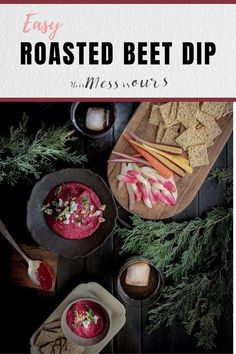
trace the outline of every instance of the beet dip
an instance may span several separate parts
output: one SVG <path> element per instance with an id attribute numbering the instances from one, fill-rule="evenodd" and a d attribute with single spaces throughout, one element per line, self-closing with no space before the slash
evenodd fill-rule
<path id="1" fill-rule="evenodd" d="M 53 276 L 52 271 L 49 267 L 48 265 L 41 261 L 39 267 L 36 272 L 36 277 L 39 283 L 40 288 L 47 291 L 51 289 L 52 289 L 53 283 Z"/>
<path id="2" fill-rule="evenodd" d="M 100 224 L 106 220 L 103 217 L 103 212 L 105 209 L 105 205 L 102 205 L 98 197 L 91 188 L 87 187 L 86 185 L 74 182 L 64 183 L 51 190 L 42 208 L 43 212 L 44 210 L 46 220 L 50 228 L 55 232 L 61 236 L 68 239 L 82 239 L 92 235 L 98 228 Z"/>
<path id="3" fill-rule="evenodd" d="M 87 339 L 96 337 L 104 330 L 106 318 L 104 310 L 101 305 L 97 303 L 90 300 L 80 300 L 73 304 L 69 309 L 66 316 L 66 321 L 72 332 L 73 332 L 79 336 Z"/>

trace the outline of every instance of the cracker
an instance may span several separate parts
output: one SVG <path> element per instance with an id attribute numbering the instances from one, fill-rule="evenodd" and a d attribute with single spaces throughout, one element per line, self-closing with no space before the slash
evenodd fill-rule
<path id="1" fill-rule="evenodd" d="M 197 121 L 196 120 L 196 116 L 195 116 L 198 106 L 198 102 L 180 102 L 179 104 L 176 121 L 181 122 L 187 128 L 196 125 Z"/>
<path id="2" fill-rule="evenodd" d="M 178 102 L 173 102 L 172 107 L 171 105 L 171 110 L 169 116 L 169 120 L 171 125 L 169 126 L 173 126 L 172 125 L 176 124 L 176 119 L 178 108 L 178 104 L 179 106 Z"/>
<path id="3" fill-rule="evenodd" d="M 168 103 L 166 103 L 160 106 L 160 111 L 166 128 L 171 126 L 175 124 L 176 123 L 176 119 L 177 109 L 178 105 L 177 102 L 172 103 L 170 102 Z"/>
<path id="4" fill-rule="evenodd" d="M 38 335 L 34 343 L 36 347 L 40 347 L 49 343 L 56 341 L 60 336 L 58 333 L 45 330 L 42 330 Z"/>
<path id="5" fill-rule="evenodd" d="M 222 116 L 225 105 L 225 103 L 223 102 L 204 102 L 202 105 L 201 110 L 204 112 L 214 116 L 216 120 L 220 119 Z"/>
<path id="6" fill-rule="evenodd" d="M 54 352 L 53 345 L 54 345 L 53 342 L 48 344 L 47 344 L 40 347 L 40 349 L 39 349 L 41 354 L 47 354 L 52 353 Z"/>
<path id="7" fill-rule="evenodd" d="M 47 330 L 56 329 L 61 327 L 61 320 L 59 319 L 57 320 L 53 320 L 55 321 L 48 322 L 43 325 L 43 329 Z"/>
<path id="8" fill-rule="evenodd" d="M 221 134 L 222 131 L 212 115 L 210 115 L 201 111 L 198 111 L 196 117 L 197 115 L 197 120 L 202 123 L 205 127 L 206 128 L 206 132 L 210 139 L 214 140 L 217 136 Z"/>
<path id="9" fill-rule="evenodd" d="M 162 117 L 159 107 L 159 105 L 153 105 L 151 111 L 149 118 L 149 123 L 155 125 L 159 125 L 162 120 L 163 120 Z"/>
<path id="10" fill-rule="evenodd" d="M 159 142 L 157 143 L 161 142 L 161 140 L 163 136 L 165 131 L 165 127 L 163 122 L 161 122 L 158 127 L 156 138 L 156 142 Z"/>
<path id="11" fill-rule="evenodd" d="M 226 102 L 222 113 L 222 117 L 223 117 L 229 113 L 233 112 L 233 102 Z"/>
<path id="12" fill-rule="evenodd" d="M 195 167 L 204 166 L 209 164 L 209 160 L 207 151 L 207 147 L 206 144 L 200 144 L 202 145 L 197 145 L 189 147 L 188 150 L 188 156 L 190 163 L 190 165 L 191 167 Z"/>
<path id="13" fill-rule="evenodd" d="M 187 129 L 175 139 L 176 143 L 180 145 L 185 151 L 191 146 L 205 143 L 207 138 L 206 132 L 204 127 L 200 127 L 198 130 L 195 125 L 194 127 L 190 127 Z"/>
<path id="14" fill-rule="evenodd" d="M 77 345 L 73 343 L 68 340 L 67 341 L 67 349 L 66 353 L 76 354 L 80 354 L 84 353 L 85 349 L 84 347 Z"/>
<path id="15" fill-rule="evenodd" d="M 182 126 L 181 124 L 176 124 L 166 129 L 162 138 L 161 143 L 169 145 L 177 145 L 176 141 L 175 140 L 180 134 Z"/>

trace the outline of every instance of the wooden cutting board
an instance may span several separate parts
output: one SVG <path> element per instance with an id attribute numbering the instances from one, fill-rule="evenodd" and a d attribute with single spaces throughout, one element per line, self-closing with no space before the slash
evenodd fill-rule
<path id="1" fill-rule="evenodd" d="M 32 282 L 28 275 L 28 271 L 27 264 L 20 254 L 14 249 L 12 249 L 11 257 L 10 262 L 10 278 L 12 283 L 16 285 L 26 287 L 33 288 L 37 288 L 36 284 Z M 39 246 L 21 245 L 20 246 L 23 251 L 32 259 L 45 261 L 52 269 L 54 271 L 55 279 L 56 280 L 58 264 L 58 256 L 49 252 L 43 248 Z M 51 291 L 55 291 L 55 281 L 51 290 Z"/>
<path id="2" fill-rule="evenodd" d="M 216 138 L 212 147 L 208 148 L 209 161 L 210 161 L 209 165 L 201 167 L 195 167 L 191 175 L 187 174 L 184 178 L 175 177 L 178 193 L 177 205 L 175 206 L 157 204 L 151 209 L 147 208 L 142 202 L 136 203 L 133 212 L 146 219 L 163 219 L 171 217 L 179 213 L 187 207 L 194 198 L 207 176 L 231 134 L 233 127 L 233 114 L 231 113 L 217 121 L 223 132 Z M 148 122 L 151 106 L 151 102 L 142 102 L 129 122 L 124 132 L 134 132 L 140 137 L 151 142 L 155 142 L 155 138 L 157 129 L 156 126 L 152 125 Z M 108 177 L 111 189 L 115 197 L 121 206 L 127 210 L 128 210 L 128 194 L 126 188 L 122 186 L 122 189 L 118 190 L 116 177 L 120 172 L 121 163 L 112 164 L 108 164 Z M 131 153 L 135 152 L 121 135 L 113 150 L 117 152 Z M 112 158 L 116 158 L 113 154 Z"/>

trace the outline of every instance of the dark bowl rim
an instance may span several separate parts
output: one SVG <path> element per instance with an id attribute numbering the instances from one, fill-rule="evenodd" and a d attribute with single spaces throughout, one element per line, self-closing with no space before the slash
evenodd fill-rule
<path id="1" fill-rule="evenodd" d="M 79 101 L 74 101 L 76 102 L 72 102 L 70 110 L 70 116 L 72 123 L 78 132 L 82 134 L 83 136 L 88 137 L 93 139 L 97 139 L 102 137 L 106 135 L 113 127 L 115 122 L 117 112 L 116 103 L 107 101 L 107 103 L 109 103 L 113 105 L 114 109 L 114 118 L 113 122 L 109 128 L 105 131 L 99 134 L 97 134 L 95 135 L 83 132 L 77 124 L 75 119 L 75 115 L 74 114 L 76 109 L 79 104 L 83 103 L 87 103 L 89 102 Z M 91 101 L 91 102 L 96 103 L 96 102 Z"/>
<path id="2" fill-rule="evenodd" d="M 27 229 L 28 229 L 34 241 L 43 247 L 50 252 L 68 259 L 84 258 L 90 255 L 98 249 L 102 247 L 114 230 L 117 225 L 117 221 L 118 213 L 117 206 L 113 194 L 111 190 L 101 176 L 93 172 L 89 169 L 83 168 L 64 168 L 66 169 L 61 169 L 47 174 L 43 176 L 40 180 L 35 183 L 31 191 L 27 204 L 26 212 L 27 210 L 26 221 Z M 82 255 L 69 256 L 64 254 L 60 251 L 56 251 L 51 249 L 49 245 L 45 244 L 41 239 L 36 236 L 36 231 L 32 229 L 32 225 L 30 225 L 29 220 L 29 208 L 33 198 L 32 193 L 35 188 L 41 184 L 49 177 L 55 174 L 63 173 L 65 171 L 69 171 L 72 170 L 82 170 L 97 177 L 102 183 L 104 187 L 110 194 L 111 198 L 113 202 L 113 207 L 115 214 L 112 224 L 111 230 L 101 243 L 86 254 Z M 78 242 L 81 240 L 69 240 L 72 242 Z M 50 231 L 60 237 L 59 235 L 58 235 L 50 229 Z"/>

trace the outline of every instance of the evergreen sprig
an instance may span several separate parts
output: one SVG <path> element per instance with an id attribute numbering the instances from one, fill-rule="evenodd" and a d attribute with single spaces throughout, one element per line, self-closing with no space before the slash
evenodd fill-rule
<path id="1" fill-rule="evenodd" d="M 76 164 L 80 164 L 87 159 L 84 155 L 79 155 L 75 152 L 72 152 L 67 143 L 75 140 L 75 139 L 68 130 L 68 126 L 60 127 L 52 127 L 40 129 L 35 135 L 28 135 L 27 128 L 28 117 L 24 115 L 22 121 L 18 127 L 11 127 L 10 130 L 9 135 L 0 137 L 0 182 L 6 182 L 7 184 L 14 185 L 21 180 L 33 178 L 37 179 L 41 177 L 42 173 L 53 171 L 55 162 L 60 160 Z"/>
<path id="2" fill-rule="evenodd" d="M 211 172 L 209 178 L 209 180 L 216 180 L 218 184 L 225 184 L 227 188 L 226 192 L 225 199 L 228 204 L 232 203 L 233 199 L 233 169 L 231 168 L 222 169 L 218 168 L 214 168 Z"/>
<path id="3" fill-rule="evenodd" d="M 231 168 L 222 169 L 218 168 L 214 168 L 211 172 L 209 178 L 209 180 L 215 179 L 219 184 L 226 183 L 232 183 L 233 181 L 233 169 Z"/>
<path id="4" fill-rule="evenodd" d="M 144 221 L 136 215 L 131 216 L 133 229 L 118 228 L 118 233 L 123 240 L 122 252 L 129 252 L 142 255 L 152 260 L 155 265 L 162 268 L 167 278 L 167 284 L 164 288 L 163 295 L 150 312 L 150 325 L 149 330 L 154 330 L 162 324 L 170 326 L 175 319 L 179 319 L 185 327 L 187 333 L 196 336 L 198 346 L 210 349 L 214 347 L 219 317 L 229 319 L 232 312 L 232 243 L 231 237 L 233 224 L 233 210 L 220 207 L 211 210 L 204 219 L 198 218 L 189 221 L 165 223 L 161 221 Z"/>

